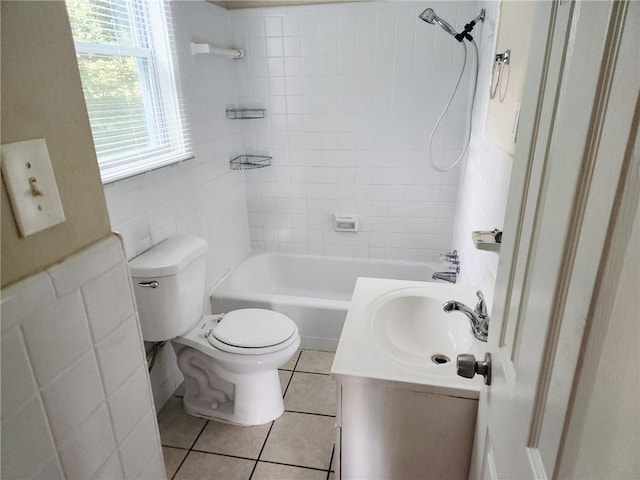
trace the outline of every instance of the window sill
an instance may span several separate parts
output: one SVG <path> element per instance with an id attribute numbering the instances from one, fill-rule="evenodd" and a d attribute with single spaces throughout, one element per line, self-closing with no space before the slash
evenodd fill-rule
<path id="1" fill-rule="evenodd" d="M 109 185 L 114 183 L 171 166 L 175 166 L 184 162 L 196 158 L 191 152 L 178 157 L 156 162 L 147 162 L 142 165 L 129 165 L 100 171 L 103 186 Z"/>

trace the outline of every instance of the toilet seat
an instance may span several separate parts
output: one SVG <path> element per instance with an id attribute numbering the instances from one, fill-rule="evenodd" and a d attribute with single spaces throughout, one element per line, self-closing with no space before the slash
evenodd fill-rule
<path id="1" fill-rule="evenodd" d="M 222 319 L 216 315 L 204 315 L 193 329 L 183 335 L 174 339 L 177 343 L 181 343 L 197 349 L 210 356 L 215 357 L 216 350 L 234 354 L 247 355 L 265 354 L 280 351 L 295 342 L 297 338 L 297 327 L 293 321 L 280 313 L 264 309 L 240 309 L 227 313 Z"/>
<path id="2" fill-rule="evenodd" d="M 287 340 L 295 332 L 295 326 L 289 318 L 277 312 L 269 310 L 251 308 L 232 311 L 223 317 L 212 331 L 213 337 L 227 346 L 246 348 L 262 348 L 277 345 Z M 211 335 L 208 341 L 212 341 Z"/>

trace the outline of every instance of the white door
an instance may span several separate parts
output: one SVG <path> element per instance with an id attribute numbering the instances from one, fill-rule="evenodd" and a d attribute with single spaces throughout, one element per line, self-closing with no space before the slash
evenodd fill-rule
<path id="1" fill-rule="evenodd" d="M 493 356 L 493 380 L 481 395 L 470 478 L 556 478 L 567 415 L 585 326 L 593 298 L 597 297 L 596 281 L 601 261 L 606 261 L 606 237 L 620 210 L 620 197 L 633 156 L 629 152 L 638 131 L 633 121 L 640 85 L 639 25 L 640 3 L 611 1 L 567 1 L 538 3 L 517 147 L 515 156 L 487 349 Z"/>

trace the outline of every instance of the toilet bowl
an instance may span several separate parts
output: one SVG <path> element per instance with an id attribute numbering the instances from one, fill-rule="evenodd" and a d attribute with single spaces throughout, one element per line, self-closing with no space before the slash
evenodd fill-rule
<path id="1" fill-rule="evenodd" d="M 300 345 L 300 339 L 296 325 L 286 316 L 265 309 L 243 309 L 230 312 L 221 319 L 217 316 L 203 316 L 200 322 L 186 334 L 171 340 L 176 353 L 179 367 L 185 378 L 184 410 L 191 415 L 219 420 L 242 425 L 257 425 L 266 423 L 279 417 L 284 411 L 278 368 L 291 358 Z M 251 333 L 256 331 L 250 327 L 265 328 L 272 326 L 271 338 L 260 341 Z M 225 336 L 228 330 L 234 334 Z M 281 336 L 274 342 L 278 332 Z"/>
<path id="2" fill-rule="evenodd" d="M 163 242 L 132 260 L 129 265 L 134 285 L 143 340 L 156 342 L 169 340 L 176 353 L 178 366 L 185 378 L 184 411 L 190 415 L 241 425 L 257 425 L 267 423 L 282 415 L 284 408 L 278 369 L 292 357 L 300 345 L 300 338 L 296 324 L 285 315 L 265 309 L 240 309 L 221 315 L 202 315 L 202 299 L 204 291 L 207 244 L 203 239 L 196 237 L 178 237 Z"/>

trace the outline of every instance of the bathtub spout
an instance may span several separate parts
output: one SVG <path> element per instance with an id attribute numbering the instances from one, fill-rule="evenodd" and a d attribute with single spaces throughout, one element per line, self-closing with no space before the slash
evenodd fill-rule
<path id="1" fill-rule="evenodd" d="M 432 279 L 437 280 L 443 280 L 452 283 L 456 283 L 457 279 L 457 273 L 454 271 L 450 272 L 437 272 L 433 273 L 432 278 Z"/>

